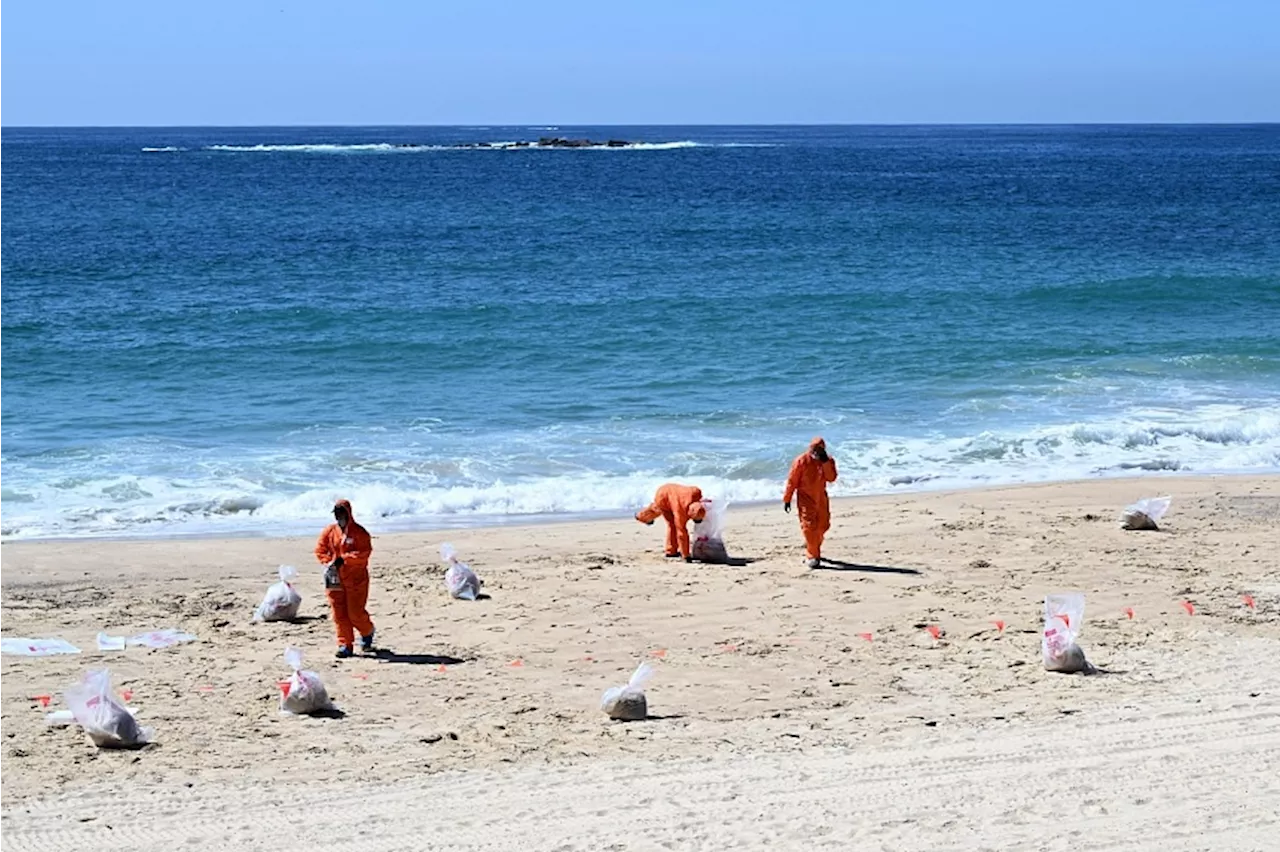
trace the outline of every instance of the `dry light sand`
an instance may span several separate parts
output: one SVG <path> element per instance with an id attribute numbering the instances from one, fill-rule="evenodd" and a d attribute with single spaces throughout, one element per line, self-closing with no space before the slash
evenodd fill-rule
<path id="1" fill-rule="evenodd" d="M 1278 849 L 1280 830 L 1280 477 L 1117 480 L 838 501 L 826 554 L 845 564 L 805 569 L 796 519 L 775 506 L 730 509 L 727 543 L 745 565 L 677 565 L 661 558 L 662 530 L 631 521 L 379 536 L 377 518 L 361 518 L 375 535 L 371 602 L 384 656 L 336 662 L 320 577 L 308 539 L 3 544 L 3 635 L 65 638 L 85 650 L 81 655 L 37 659 L 3 656 L 3 850 L 352 849 L 931 849 Z M 138 752 L 98 752 L 76 727 L 51 730 L 34 695 L 60 695 L 86 668 L 107 665 L 158 742 Z M 1081 644 L 1104 673 L 1090 677 L 1046 673 L 1040 663 L 1039 629 L 1045 593 L 1083 590 L 1088 606 Z M 303 648 L 346 717 L 322 719 L 281 717 L 276 682 L 289 673 L 281 656 L 289 643 Z M 610 723 L 598 709 L 599 696 L 646 659 L 655 663 L 647 722 Z M 251 624 L 249 618 L 281 562 L 302 569 L 303 623 Z M 484 580 L 487 601 L 455 602 L 444 591 L 437 547 L 447 537 Z M 170 649 L 98 653 L 93 637 L 162 627 L 186 628 L 200 641 Z M 1160 532 L 1122 532 L 1117 519 L 1124 504 L 1161 492 L 1174 495 Z"/>

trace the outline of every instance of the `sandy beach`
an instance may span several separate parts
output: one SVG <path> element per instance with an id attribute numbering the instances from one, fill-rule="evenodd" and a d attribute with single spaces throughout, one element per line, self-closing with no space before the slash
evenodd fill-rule
<path id="1" fill-rule="evenodd" d="M 1272 849 L 1280 825 L 1280 476 L 1108 480 L 836 500 L 823 569 L 806 569 L 797 521 L 776 505 L 730 508 L 726 541 L 737 565 L 674 564 L 662 558 L 662 530 L 623 518 L 589 523 L 379 535 L 377 519 L 355 515 L 375 535 L 370 604 L 383 654 L 340 662 L 309 538 L 4 543 L 2 635 L 64 638 L 84 650 L 79 656 L 3 657 L 3 837 L 6 850 L 232 848 L 269 849 L 315 843 L 362 850 L 421 849 Z M 98 752 L 78 728 L 48 728 L 44 717 L 85 669 L 107 665 L 157 743 L 139 752 Z M 1101 673 L 1091 677 L 1050 674 L 1040 664 L 1040 624 L 1045 593 L 1084 591 L 1088 606 L 1080 643 Z M 277 681 L 287 676 L 285 646 L 301 647 L 345 715 L 321 719 L 280 716 Z M 600 694 L 647 660 L 658 670 L 648 690 L 651 720 L 612 724 L 598 709 Z M 251 624 L 250 617 L 281 563 L 300 568 L 303 621 Z M 447 597 L 437 548 L 447 539 L 479 574 L 489 599 L 468 603 Z M 96 651 L 95 638 L 169 627 L 196 633 L 198 641 L 163 650 Z M 1117 516 L 1134 499 L 1168 493 L 1174 503 L 1159 532 L 1124 532 Z M 31 696 L 52 695 L 47 711 Z"/>

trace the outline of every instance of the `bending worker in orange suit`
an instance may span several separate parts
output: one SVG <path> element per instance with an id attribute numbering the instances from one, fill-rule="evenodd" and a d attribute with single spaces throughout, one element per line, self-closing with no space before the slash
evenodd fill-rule
<path id="1" fill-rule="evenodd" d="M 806 540 L 808 567 L 815 568 L 820 565 L 823 539 L 831 524 L 829 498 L 827 492 L 827 484 L 837 479 L 837 468 L 834 460 L 827 455 L 824 438 L 816 437 L 811 442 L 807 451 L 796 458 L 791 466 L 783 498 L 785 511 L 790 512 L 793 496 L 797 504 L 799 522 Z"/>
<path id="2" fill-rule="evenodd" d="M 372 550 L 371 537 L 365 528 L 354 521 L 350 502 L 344 499 L 336 502 L 333 509 L 335 522 L 326 527 L 320 536 L 315 549 L 316 558 L 326 567 L 325 578 L 326 591 L 337 632 L 338 647 L 337 658 L 344 658 L 353 656 L 354 629 L 360 632 L 362 650 L 369 653 L 374 647 L 374 625 L 366 609 L 369 586 L 368 560 Z"/>
<path id="3" fill-rule="evenodd" d="M 706 509 L 702 502 L 702 493 L 699 487 L 668 483 L 658 487 L 653 503 L 635 515 L 637 521 L 650 525 L 660 516 L 664 518 L 667 524 L 665 556 L 671 559 L 682 555 L 686 562 L 692 562 L 690 540 L 687 524 L 690 519 L 699 524 L 705 517 Z"/>

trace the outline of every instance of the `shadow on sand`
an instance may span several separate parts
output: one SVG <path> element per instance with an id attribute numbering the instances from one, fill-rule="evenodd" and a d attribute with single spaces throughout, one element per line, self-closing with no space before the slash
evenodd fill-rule
<path id="1" fill-rule="evenodd" d="M 852 563 L 824 558 L 816 570 L 852 571 L 870 573 L 879 573 L 909 575 L 919 575 L 923 573 L 917 569 L 909 568 Z"/>

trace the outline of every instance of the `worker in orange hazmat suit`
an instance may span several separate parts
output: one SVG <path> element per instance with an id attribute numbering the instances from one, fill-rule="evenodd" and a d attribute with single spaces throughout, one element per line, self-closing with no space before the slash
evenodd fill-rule
<path id="1" fill-rule="evenodd" d="M 354 631 L 360 631 L 362 651 L 371 652 L 374 648 L 374 625 L 366 609 L 369 585 L 368 561 L 372 550 L 371 537 L 365 528 L 354 521 L 350 502 L 343 499 L 336 502 L 333 509 L 335 522 L 326 527 L 320 535 L 315 550 L 316 558 L 326 567 L 325 578 L 326 591 L 337 633 L 338 649 L 336 657 L 344 658 L 353 656 Z"/>
<path id="2" fill-rule="evenodd" d="M 637 521 L 651 525 L 660 516 L 665 519 L 667 526 L 665 557 L 672 558 L 683 556 L 686 562 L 692 562 L 690 538 L 687 526 L 689 520 L 699 523 L 705 518 L 706 509 L 702 502 L 703 496 L 699 487 L 668 483 L 658 487 L 653 503 L 634 515 Z"/>
<path id="3" fill-rule="evenodd" d="M 837 480 L 837 470 L 835 462 L 827 453 L 824 438 L 816 437 L 811 442 L 807 451 L 793 461 L 786 484 L 783 500 L 785 511 L 790 512 L 793 498 L 797 504 L 799 522 L 805 538 L 809 568 L 815 568 L 820 565 L 823 540 L 831 525 L 829 499 L 826 485 Z"/>

